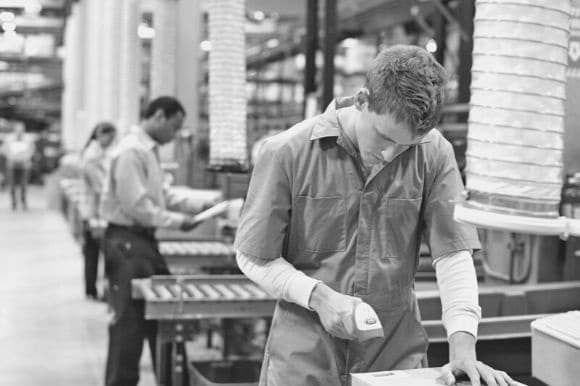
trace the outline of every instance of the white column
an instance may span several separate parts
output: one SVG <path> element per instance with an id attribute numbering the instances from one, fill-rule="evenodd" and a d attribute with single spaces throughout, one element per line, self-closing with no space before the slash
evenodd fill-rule
<path id="1" fill-rule="evenodd" d="M 119 71 L 121 48 L 121 23 L 122 17 L 121 13 L 123 1 L 115 0 L 103 0 L 103 14 L 104 20 L 103 24 L 102 69 L 103 73 L 102 78 L 102 119 L 118 125 L 119 113 Z"/>
<path id="2" fill-rule="evenodd" d="M 64 145 L 67 150 L 79 150 L 82 145 L 82 135 L 81 126 L 79 126 L 79 118 L 82 114 L 84 107 L 85 71 L 85 58 L 84 49 L 87 30 L 86 29 L 86 2 L 82 1 L 73 3 L 69 17 L 67 20 L 67 30 L 65 38 L 65 66 L 63 79 L 64 83 L 63 108 L 62 121 L 62 132 Z"/>
<path id="3" fill-rule="evenodd" d="M 199 105 L 199 88 L 198 86 L 200 74 L 200 48 L 201 34 L 203 23 L 202 12 L 199 1 L 194 1 L 180 0 L 178 7 L 177 34 L 176 71 L 176 94 L 178 98 L 183 104 L 186 111 L 186 119 L 185 126 L 190 128 L 196 131 L 198 125 Z"/>
<path id="4" fill-rule="evenodd" d="M 177 82 L 176 87 L 176 94 L 186 110 L 186 118 L 184 124 L 184 132 L 194 135 L 193 139 L 195 140 L 199 125 L 199 102 L 200 54 L 200 44 L 203 21 L 200 1 L 194 1 L 180 0 L 178 4 L 177 54 L 176 71 Z M 175 151 L 175 157 L 180 166 L 176 174 L 176 183 L 180 185 L 192 185 L 196 179 L 201 180 L 202 172 L 193 170 L 195 163 L 192 158 L 195 156 L 191 138 L 187 140 L 181 140 L 177 145 Z"/>
<path id="5" fill-rule="evenodd" d="M 121 44 L 119 74 L 120 113 L 119 128 L 120 134 L 126 133 L 130 127 L 139 123 L 139 110 L 140 106 L 139 102 L 140 78 L 140 41 L 137 33 L 140 16 L 139 0 L 123 0 L 121 12 Z"/>
<path id="6" fill-rule="evenodd" d="M 152 100 L 160 96 L 176 96 L 177 82 L 177 63 L 178 7 L 178 0 L 153 0 L 153 26 L 155 30 L 155 36 L 152 42 L 151 60 L 150 85 L 150 99 Z M 175 142 L 172 142 L 160 148 L 160 157 L 163 162 L 175 162 Z"/>
<path id="7" fill-rule="evenodd" d="M 67 19 L 64 41 L 65 53 L 63 60 L 63 80 L 64 88 L 62 100 L 62 112 L 61 116 L 62 128 L 62 138 L 65 149 L 69 150 L 74 149 L 74 136 L 76 109 L 77 108 L 74 97 L 74 77 L 80 55 L 76 52 L 77 42 L 80 36 L 79 23 L 79 4 L 75 3 L 72 7 L 71 12 Z"/>
<path id="8" fill-rule="evenodd" d="M 103 4 L 101 0 L 85 0 L 86 4 L 86 20 L 85 24 L 87 30 L 85 42 L 85 72 L 84 77 L 86 84 L 84 95 L 85 96 L 83 113 L 84 121 L 79 128 L 80 132 L 79 140 L 83 143 L 87 140 L 89 135 L 96 123 L 102 119 L 102 55 L 102 46 L 103 18 L 98 16 L 103 16 Z"/>
<path id="9" fill-rule="evenodd" d="M 155 30 L 155 36 L 152 42 L 151 69 L 151 99 L 164 95 L 175 96 L 176 90 L 176 71 L 177 49 L 177 22 L 178 0 L 154 0 L 153 5 L 153 26 Z"/>

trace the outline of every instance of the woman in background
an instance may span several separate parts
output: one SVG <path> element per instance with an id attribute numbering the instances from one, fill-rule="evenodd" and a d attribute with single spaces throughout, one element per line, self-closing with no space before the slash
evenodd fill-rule
<path id="1" fill-rule="evenodd" d="M 85 263 L 85 295 L 90 299 L 99 299 L 96 286 L 100 249 L 100 243 L 98 239 L 91 230 L 90 221 L 98 224 L 98 211 L 100 198 L 106 175 L 110 162 L 110 156 L 116 137 L 117 131 L 114 125 L 108 122 L 101 122 L 96 125 L 93 131 L 81 153 L 82 167 L 82 177 L 85 187 L 86 196 L 83 214 L 84 223 L 83 226 L 83 252 Z"/>

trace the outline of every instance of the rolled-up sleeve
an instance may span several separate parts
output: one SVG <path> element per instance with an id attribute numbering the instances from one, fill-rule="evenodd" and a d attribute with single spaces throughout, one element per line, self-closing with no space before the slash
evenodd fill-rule
<path id="1" fill-rule="evenodd" d="M 278 149 L 265 143 L 260 156 L 255 165 L 251 179 L 246 200 L 243 209 L 234 245 L 237 250 L 249 256 L 262 259 L 275 259 L 282 255 L 284 241 L 288 229 L 291 207 L 291 184 L 287 166 L 281 161 Z"/>
<path id="2" fill-rule="evenodd" d="M 138 224 L 143 226 L 173 228 L 178 229 L 182 224 L 185 218 L 184 214 L 169 211 L 158 205 L 148 193 L 145 167 L 136 152 L 132 151 L 128 151 L 120 155 L 112 167 L 114 175 L 116 194 L 126 215 L 134 219 Z"/>
<path id="3" fill-rule="evenodd" d="M 217 194 L 213 191 L 205 191 L 205 192 L 188 189 L 173 187 L 168 187 L 164 189 L 166 204 L 168 209 L 191 214 L 194 214 L 214 205 L 223 199 L 221 194 Z"/>
<path id="4" fill-rule="evenodd" d="M 481 249 L 475 226 L 454 221 L 453 215 L 455 202 L 459 200 L 464 189 L 451 144 L 446 141 L 440 141 L 439 162 L 435 165 L 434 176 L 428 190 L 425 205 L 425 238 L 430 247 L 431 255 L 435 258 L 454 252 L 462 250 L 474 250 Z"/>

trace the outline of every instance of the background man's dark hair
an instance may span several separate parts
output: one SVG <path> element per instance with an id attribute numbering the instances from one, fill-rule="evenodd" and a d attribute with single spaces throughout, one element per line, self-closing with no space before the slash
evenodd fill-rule
<path id="1" fill-rule="evenodd" d="M 369 91 L 369 110 L 379 114 L 389 113 L 394 115 L 399 122 L 406 122 L 420 135 L 424 134 L 433 128 L 440 121 L 444 98 L 444 89 L 446 82 L 446 73 L 443 67 L 436 61 L 432 55 L 422 48 L 414 46 L 397 45 L 381 51 L 374 60 L 366 76 L 365 86 Z"/>
<path id="2" fill-rule="evenodd" d="M 157 110 L 162 110 L 166 118 L 170 118 L 179 112 L 186 114 L 184 107 L 182 105 L 176 98 L 168 96 L 161 96 L 151 101 L 147 106 L 143 114 L 144 119 L 147 119 L 151 117 L 155 114 Z"/>

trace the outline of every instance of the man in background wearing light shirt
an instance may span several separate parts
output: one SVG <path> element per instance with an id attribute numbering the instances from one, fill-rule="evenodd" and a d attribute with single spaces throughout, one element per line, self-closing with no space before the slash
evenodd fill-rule
<path id="1" fill-rule="evenodd" d="M 481 312 L 478 303 L 477 284 L 471 251 L 480 247 L 475 228 L 453 221 L 453 201 L 459 199 L 463 188 L 451 145 L 434 127 L 441 116 L 446 73 L 427 51 L 414 46 L 395 46 L 380 52 L 367 74 L 365 86 L 353 97 L 334 100 L 322 115 L 304 121 L 264 142 L 254 169 L 235 243 L 238 265 L 247 276 L 278 298 L 263 362 L 260 385 L 278 386 L 293 385 L 347 385 L 349 373 L 415 368 L 424 365 L 428 340 L 421 325 L 413 285 L 422 233 L 430 246 L 442 299 L 443 317 L 450 346 L 449 363 L 443 368 L 442 379 L 448 384 L 455 383 L 455 376 L 464 373 L 478 386 L 482 378 L 489 386 L 517 384 L 504 372 L 494 370 L 476 359 L 475 345 Z M 384 337 L 360 342 L 355 339 L 354 310 L 361 301 L 373 307 L 382 324 Z"/>
<path id="2" fill-rule="evenodd" d="M 121 140 L 112 157 L 110 169 L 106 179 L 100 210 L 102 218 L 108 223 L 104 236 L 104 253 L 109 266 L 110 292 L 111 305 L 114 313 L 109 329 L 109 340 L 106 370 L 106 386 L 133 386 L 139 383 L 139 365 L 144 339 L 148 338 L 151 353 L 155 353 L 156 322 L 144 320 L 144 301 L 131 299 L 131 279 L 170 273 L 158 247 L 154 232 L 158 228 L 172 228 L 186 231 L 193 229 L 197 224 L 192 215 L 214 203 L 198 202 L 182 192 L 165 187 L 163 171 L 160 164 L 158 150 L 159 146 L 172 141 L 184 120 L 185 110 L 174 97 L 160 97 L 150 102 L 146 109 L 142 124 Z"/>
<path id="3" fill-rule="evenodd" d="M 6 160 L 6 165 L 7 179 L 10 186 L 11 201 L 13 210 L 17 209 L 17 186 L 20 186 L 20 198 L 22 209 L 27 210 L 27 186 L 35 148 L 34 141 L 26 134 L 23 122 L 14 122 L 14 130 L 12 134 L 6 137 L 3 147 L 4 153 Z"/>

